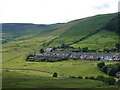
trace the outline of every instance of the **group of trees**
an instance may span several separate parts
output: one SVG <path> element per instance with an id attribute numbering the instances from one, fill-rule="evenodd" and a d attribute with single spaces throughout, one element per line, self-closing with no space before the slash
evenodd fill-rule
<path id="1" fill-rule="evenodd" d="M 62 45 L 57 47 L 53 47 L 53 50 L 60 49 L 65 50 L 65 51 L 70 49 L 70 51 L 75 52 L 97 52 L 97 50 L 92 50 L 94 49 L 91 50 L 87 47 L 79 48 L 81 47 L 76 48 L 69 46 L 71 45 L 66 44 L 62 44 Z M 108 52 L 106 53 L 113 52 L 120 51 L 120 44 L 115 44 L 115 48 L 111 49 L 106 48 L 104 49 L 102 50 L 104 51 L 98 51 L 101 52 Z M 40 49 L 40 53 L 44 53 L 45 52 L 44 49 Z"/>
<path id="2" fill-rule="evenodd" d="M 39 62 L 53 62 L 62 61 L 70 59 L 69 58 L 65 56 L 66 57 L 59 58 L 55 58 L 43 57 L 33 57 L 36 56 L 31 54 L 27 56 L 26 61 L 30 61 Z"/>
<path id="3" fill-rule="evenodd" d="M 116 81 L 115 80 L 113 77 L 105 77 L 101 75 L 96 76 L 98 77 L 90 76 L 86 76 L 85 79 L 95 80 L 102 81 L 108 84 L 109 85 L 114 85 Z M 71 78 L 76 78 L 83 79 L 83 77 L 81 76 L 77 77 L 73 76 L 68 77 Z"/>
<path id="4" fill-rule="evenodd" d="M 116 76 L 116 74 L 119 70 L 120 72 L 120 63 L 115 64 L 111 64 L 105 65 L 105 63 L 103 62 L 98 63 L 97 65 L 101 71 L 102 71 L 110 76 Z"/>
<path id="5" fill-rule="evenodd" d="M 116 81 L 113 77 L 105 77 L 101 75 L 100 75 L 96 77 L 96 80 L 102 81 L 110 85 L 114 85 Z"/>
<path id="6" fill-rule="evenodd" d="M 88 76 L 88 78 L 86 75 L 85 79 L 97 80 L 102 81 L 108 84 L 109 85 L 113 85 L 117 82 L 116 81 L 113 77 L 105 77 L 101 75 L 99 75 L 96 77 L 92 76 Z M 74 77 L 76 76 L 70 76 L 69 78 L 84 79 L 83 78 L 82 76 Z M 56 73 L 57 72 L 53 73 L 53 77 L 57 77 L 59 75 Z"/>
<path id="7" fill-rule="evenodd" d="M 91 50 L 87 47 L 79 48 L 81 47 L 76 48 L 69 46 L 71 45 L 66 44 L 62 44 L 62 45 L 58 47 L 54 47 L 54 51 L 56 49 L 61 49 L 59 48 L 66 49 L 70 48 L 72 52 L 97 52 L 97 50 Z M 108 48 L 102 49 L 104 50 L 99 52 L 113 52 L 120 51 L 120 44 L 115 44 L 115 48 L 109 49 Z"/>

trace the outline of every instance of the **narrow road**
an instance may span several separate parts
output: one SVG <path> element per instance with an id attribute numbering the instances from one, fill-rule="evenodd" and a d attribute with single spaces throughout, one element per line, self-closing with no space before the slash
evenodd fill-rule
<path id="1" fill-rule="evenodd" d="M 53 74 L 53 72 L 44 71 L 40 70 L 28 69 L 16 69 L 4 68 L 0 68 L 0 69 L 5 70 L 25 70 L 34 71 L 46 73 Z M 60 77 L 66 78 L 70 78 L 69 77 L 58 74 L 56 74 Z"/>

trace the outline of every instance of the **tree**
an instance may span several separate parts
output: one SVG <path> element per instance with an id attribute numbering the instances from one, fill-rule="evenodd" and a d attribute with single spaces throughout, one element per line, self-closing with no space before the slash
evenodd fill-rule
<path id="1" fill-rule="evenodd" d="M 88 47 L 84 47 L 86 48 L 82 48 L 82 52 L 88 52 Z"/>
<path id="2" fill-rule="evenodd" d="M 96 80 L 103 81 L 105 80 L 105 77 L 101 75 L 100 75 L 96 77 Z"/>
<path id="3" fill-rule="evenodd" d="M 111 76 L 115 76 L 116 74 L 119 70 L 118 71 L 118 66 L 114 65 L 112 65 L 108 68 L 107 73 L 107 74 Z"/>
<path id="4" fill-rule="evenodd" d="M 115 79 L 111 77 L 109 77 L 105 78 L 105 81 L 103 81 L 110 85 L 114 85 L 115 83 Z"/>
<path id="5" fill-rule="evenodd" d="M 120 71 L 120 63 L 115 64 L 118 66 L 118 70 Z"/>
<path id="6" fill-rule="evenodd" d="M 88 78 L 94 80 L 95 79 L 94 76 L 91 76 Z"/>
<path id="7" fill-rule="evenodd" d="M 107 69 L 109 68 L 108 65 L 106 65 L 102 67 L 101 71 L 104 71 L 102 72 L 107 73 Z"/>
<path id="8" fill-rule="evenodd" d="M 70 46 L 68 45 L 63 44 L 62 43 L 61 48 L 68 48 Z"/>
<path id="9" fill-rule="evenodd" d="M 83 79 L 83 77 L 81 76 L 79 76 L 76 78 Z"/>
<path id="10" fill-rule="evenodd" d="M 107 49 L 104 49 L 104 52 L 109 52 L 111 50 Z"/>
<path id="11" fill-rule="evenodd" d="M 44 53 L 44 50 L 42 49 L 40 49 L 40 53 Z"/>
<path id="12" fill-rule="evenodd" d="M 85 78 L 86 79 L 88 79 L 87 75 Z"/>
<path id="13" fill-rule="evenodd" d="M 97 60 L 100 61 L 100 57 L 99 56 Z"/>
<path id="14" fill-rule="evenodd" d="M 101 62 L 96 65 L 98 66 L 101 70 L 104 65 L 105 67 L 105 63 L 103 62 Z"/>
<path id="15" fill-rule="evenodd" d="M 78 46 L 79 52 L 81 52 L 81 48 L 79 47 Z"/>
<path id="16" fill-rule="evenodd" d="M 120 50 L 120 44 L 115 44 L 115 48 L 116 47 L 119 52 Z"/>
<path id="17" fill-rule="evenodd" d="M 57 77 L 57 73 L 55 73 L 57 72 L 53 73 L 53 77 Z"/>

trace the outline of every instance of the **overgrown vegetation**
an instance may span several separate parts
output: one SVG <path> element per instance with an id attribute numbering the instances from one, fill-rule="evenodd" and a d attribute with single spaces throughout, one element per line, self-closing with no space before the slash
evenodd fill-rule
<path id="1" fill-rule="evenodd" d="M 108 53 L 117 52 L 118 51 L 118 47 L 119 47 L 116 43 L 115 48 L 110 49 L 108 48 L 104 48 L 103 50 L 89 49 L 88 47 L 84 47 L 80 48 L 82 47 L 77 47 L 71 46 L 67 44 L 62 44 L 62 45 L 57 47 L 53 47 L 53 50 L 68 51 L 75 52 L 90 52 L 88 53 L 95 52 L 99 52 Z"/>
<path id="2" fill-rule="evenodd" d="M 115 85 L 116 83 L 115 79 L 112 77 L 105 77 L 101 75 L 100 75 L 96 77 L 92 76 L 86 76 L 85 79 L 96 80 L 102 81 L 108 84 L 109 85 Z M 74 78 L 77 79 L 78 78 L 79 79 L 83 79 L 82 76 L 77 77 L 73 76 L 70 76 L 70 78 Z"/>
<path id="3" fill-rule="evenodd" d="M 26 61 L 30 61 L 39 62 L 53 62 L 62 61 L 70 59 L 69 58 L 65 56 L 61 58 L 56 58 L 52 57 L 54 58 L 46 57 L 38 57 L 34 54 L 29 54 L 26 59 Z"/>
<path id="4" fill-rule="evenodd" d="M 97 65 L 101 71 L 102 71 L 110 76 L 116 76 L 116 74 L 119 70 L 120 72 L 120 63 L 115 64 L 111 64 L 105 65 L 105 63 L 103 62 L 98 63 Z"/>

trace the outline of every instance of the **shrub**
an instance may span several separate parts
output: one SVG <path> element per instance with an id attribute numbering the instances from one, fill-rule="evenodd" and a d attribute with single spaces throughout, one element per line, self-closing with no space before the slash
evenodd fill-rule
<path id="1" fill-rule="evenodd" d="M 85 79 L 89 79 L 86 75 Z"/>
<path id="2" fill-rule="evenodd" d="M 88 78 L 94 80 L 95 79 L 94 76 L 91 76 Z"/>
<path id="3" fill-rule="evenodd" d="M 70 78 L 77 78 L 74 76 L 70 76 Z"/>
<path id="4" fill-rule="evenodd" d="M 108 64 L 110 65 L 106 65 L 102 67 L 101 71 L 102 71 L 109 75 L 110 76 L 115 76 L 115 74 L 119 71 L 119 67 L 118 64 Z"/>
<path id="5" fill-rule="evenodd" d="M 82 52 L 88 52 L 88 47 L 84 47 L 86 48 L 82 48 Z"/>
<path id="6" fill-rule="evenodd" d="M 66 57 L 60 58 L 63 60 L 68 60 L 69 58 L 65 56 Z"/>
<path id="7" fill-rule="evenodd" d="M 113 69 L 112 68 L 108 68 L 107 74 L 110 76 L 114 76 L 114 74 L 115 74 Z"/>
<path id="8" fill-rule="evenodd" d="M 115 64 L 118 66 L 118 71 L 120 71 L 120 63 Z"/>
<path id="9" fill-rule="evenodd" d="M 105 80 L 105 77 L 101 75 L 100 75 L 96 77 L 96 80 L 103 81 Z"/>
<path id="10" fill-rule="evenodd" d="M 107 73 L 108 66 L 106 65 L 107 66 L 103 66 L 101 70 L 102 71 L 105 73 Z"/>
<path id="11" fill-rule="evenodd" d="M 110 85 L 114 85 L 115 83 L 115 79 L 111 77 L 106 77 L 108 78 L 105 78 L 104 82 Z"/>
<path id="12" fill-rule="evenodd" d="M 83 79 L 83 77 L 81 76 L 79 76 L 76 78 Z"/>
<path id="13" fill-rule="evenodd" d="M 53 77 L 57 77 L 57 73 L 55 73 L 57 72 L 53 73 Z"/>
<path id="14" fill-rule="evenodd" d="M 44 53 L 44 50 L 42 49 L 40 49 L 40 53 Z"/>
<path id="15" fill-rule="evenodd" d="M 105 63 L 103 62 L 98 63 L 97 66 L 101 69 L 104 65 L 105 67 Z"/>

